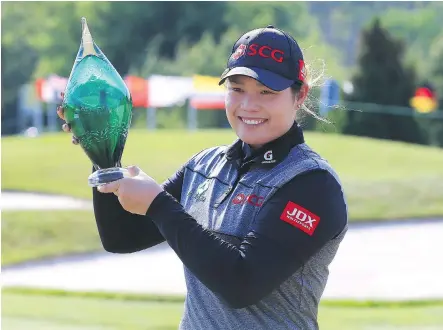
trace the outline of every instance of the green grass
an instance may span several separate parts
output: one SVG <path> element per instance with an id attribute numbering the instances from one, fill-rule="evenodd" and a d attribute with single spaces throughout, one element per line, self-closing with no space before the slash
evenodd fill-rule
<path id="1" fill-rule="evenodd" d="M 183 303 L 135 302 L 130 302 L 89 298 L 44 296 L 31 296 L 16 294 L 2 294 L 2 329 L 64 329 L 122 329 L 126 330 L 133 329 L 177 329 L 183 308 Z"/>
<path id="2" fill-rule="evenodd" d="M 438 149 L 390 142 L 315 133 L 310 133 L 305 135 L 308 142 L 332 163 L 342 177 L 349 200 L 352 219 L 383 219 L 422 216 L 443 216 L 443 153 Z M 177 329 L 183 310 L 183 297 L 145 296 L 104 293 L 68 293 L 56 290 L 4 289 L 2 295 L 2 327 L 7 330 L 30 329 L 92 330 L 143 329 Z M 92 197 L 85 181 L 92 166 L 81 149 L 70 144 L 70 137 L 66 134 L 54 134 L 35 139 L 15 137 L 2 138 L 2 189 L 49 192 L 88 198 Z M 98 250 L 102 250 L 92 211 L 2 211 L 2 265 L 47 257 Z M 339 302 L 323 301 L 319 311 L 319 321 L 321 330 L 413 330 L 435 330 L 443 328 L 443 302 Z M 161 182 L 177 169 L 193 154 L 206 147 L 229 143 L 236 137 L 229 131 L 206 131 L 194 133 L 183 131 L 160 131 L 153 133 L 134 129 L 130 134 L 123 158 L 124 165 L 136 164 Z"/>
<path id="3" fill-rule="evenodd" d="M 81 298 L 90 298 L 106 300 L 116 300 L 142 302 L 184 303 L 184 295 L 136 293 L 93 291 L 74 291 L 59 289 L 50 289 L 36 288 L 15 286 L 13 287 L 6 287 L 2 289 L 2 293 L 38 296 L 74 297 Z M 327 300 L 323 299 L 321 303 L 322 306 L 331 307 L 374 308 L 393 308 L 437 306 L 443 306 L 443 299 L 405 300 L 394 300 L 390 301 L 382 300 L 360 300 L 332 299 Z"/>
<path id="4" fill-rule="evenodd" d="M 9 330 L 28 329 L 93 330 L 118 330 L 177 329 L 183 310 L 183 302 L 164 302 L 132 300 L 90 298 L 71 296 L 43 295 L 34 294 L 28 295 L 4 291 L 2 295 L 2 329 Z M 321 330 L 368 330 L 372 329 L 393 330 L 434 330 L 443 328 L 443 305 L 405 306 L 364 307 L 358 306 L 330 306 L 322 303 L 319 310 L 319 322 Z"/>
<path id="5" fill-rule="evenodd" d="M 342 179 L 349 201 L 351 220 L 439 216 L 443 215 L 443 155 L 442 149 L 402 143 L 338 135 L 309 132 L 306 136 L 306 141 L 335 167 Z M 20 137 L 2 137 L 2 189 L 33 191 L 64 194 L 91 199 L 91 192 L 87 185 L 87 178 L 91 170 L 91 165 L 81 148 L 71 145 L 69 135 L 64 133 L 46 135 L 35 139 Z M 236 138 L 230 130 L 207 130 L 195 132 L 167 130 L 152 132 L 134 129 L 130 132 L 122 160 L 124 165 L 135 164 L 159 181 L 163 181 L 175 171 L 195 153 L 206 147 L 230 143 Z"/>
<path id="6" fill-rule="evenodd" d="M 1 224 L 2 232 L 1 249 L 2 247 L 2 265 L 17 263 L 35 259 L 60 256 L 68 254 L 86 252 L 103 249 L 98 234 L 92 210 L 90 211 L 41 211 L 37 212 L 15 211 L 3 211 Z"/>

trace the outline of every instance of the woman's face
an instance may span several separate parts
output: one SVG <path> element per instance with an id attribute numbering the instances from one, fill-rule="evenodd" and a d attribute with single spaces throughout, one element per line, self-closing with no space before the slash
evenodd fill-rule
<path id="1" fill-rule="evenodd" d="M 246 76 L 237 75 L 227 79 L 227 91 L 225 101 L 226 112 L 229 123 L 241 140 L 254 148 L 259 147 L 283 135 L 290 129 L 294 122 L 296 114 L 296 110 L 303 102 L 307 94 L 308 86 L 303 86 L 301 90 L 295 98 L 291 88 L 278 92 L 270 89 L 254 79 Z"/>

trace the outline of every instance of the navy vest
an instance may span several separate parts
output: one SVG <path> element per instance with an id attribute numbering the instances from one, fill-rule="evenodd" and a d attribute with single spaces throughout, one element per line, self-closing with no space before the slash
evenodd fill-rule
<path id="1" fill-rule="evenodd" d="M 214 147 L 197 154 L 189 163 L 185 170 L 181 201 L 184 208 L 197 222 L 223 239 L 238 246 L 250 227 L 261 208 L 278 189 L 296 176 L 309 171 L 320 169 L 328 170 L 340 184 L 338 176 L 328 163 L 304 143 L 292 148 L 287 157 L 272 168 L 260 167 L 251 169 L 238 180 L 238 166 L 226 158 L 227 147 Z M 185 267 L 185 276 L 187 287 L 187 293 L 183 317 L 179 328 L 184 330 L 233 329 L 300 329 L 305 330 L 318 329 L 317 318 L 318 305 L 328 278 L 328 269 L 347 230 L 347 226 L 335 239 L 330 241 L 313 257 L 269 295 L 256 304 L 240 309 L 230 308 L 214 293 L 207 288 Z M 249 197 L 255 206 L 243 201 Z"/>

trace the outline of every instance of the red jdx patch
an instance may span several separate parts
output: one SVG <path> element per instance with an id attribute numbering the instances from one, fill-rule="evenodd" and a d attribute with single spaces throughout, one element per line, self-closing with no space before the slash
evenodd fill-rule
<path id="1" fill-rule="evenodd" d="M 311 236 L 312 236 L 316 228 L 320 221 L 320 217 L 306 209 L 290 201 L 289 201 L 280 217 L 280 219 L 298 228 L 306 233 Z"/>

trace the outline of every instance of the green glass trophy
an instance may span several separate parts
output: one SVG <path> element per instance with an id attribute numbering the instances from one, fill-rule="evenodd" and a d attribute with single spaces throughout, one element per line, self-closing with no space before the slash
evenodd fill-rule
<path id="1" fill-rule="evenodd" d="M 71 127 L 71 131 L 78 140 L 81 147 L 91 161 L 95 171 L 88 177 L 88 184 L 93 187 L 120 179 L 127 175 L 128 171 L 121 167 L 121 160 L 132 118 L 132 99 L 128 88 L 121 77 L 93 40 L 85 18 L 82 18 L 82 35 L 80 47 L 68 80 L 64 96 L 63 104 L 65 119 Z"/>

